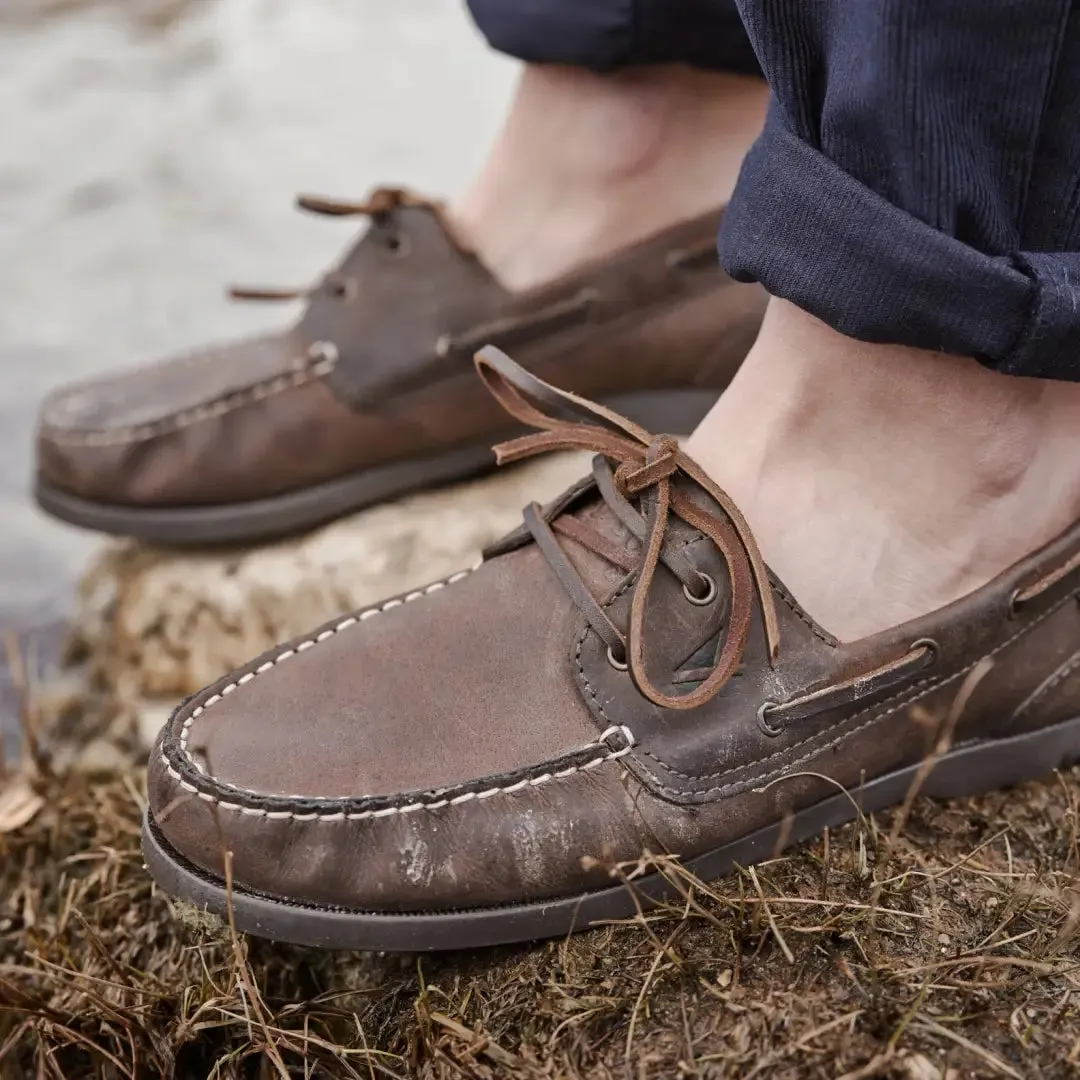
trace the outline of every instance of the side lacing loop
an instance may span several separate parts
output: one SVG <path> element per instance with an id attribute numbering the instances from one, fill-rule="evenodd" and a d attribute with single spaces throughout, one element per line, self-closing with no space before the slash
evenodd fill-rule
<path id="1" fill-rule="evenodd" d="M 791 723 L 812 718 L 827 710 L 853 703 L 899 683 L 916 671 L 924 670 L 935 662 L 940 652 L 938 644 L 929 637 L 914 641 L 907 653 L 872 670 L 840 683 L 824 687 L 781 703 L 768 700 L 762 702 L 758 709 L 757 716 L 759 729 L 770 738 L 780 736 Z"/>
<path id="2" fill-rule="evenodd" d="M 444 334 L 436 342 L 436 354 L 442 358 L 457 353 L 471 353 L 482 346 L 491 344 L 501 348 L 513 347 L 540 333 L 551 333 L 570 328 L 587 321 L 600 295 L 594 288 L 584 288 L 574 296 L 554 303 L 533 313 L 520 316 L 511 316 L 483 324 L 458 335 Z M 715 240 L 711 239 L 693 247 L 673 250 L 666 255 L 665 264 L 669 271 L 692 271 L 708 269 L 719 269 L 719 258 Z"/>
<path id="3" fill-rule="evenodd" d="M 599 294 L 594 288 L 581 289 L 575 296 L 551 304 L 532 313 L 504 317 L 481 324 L 459 334 L 444 334 L 437 339 L 435 346 L 436 355 L 443 358 L 460 353 L 470 353 L 484 345 L 494 343 L 501 347 L 511 347 L 522 343 L 537 335 L 557 332 L 587 322 Z"/>
<path id="4" fill-rule="evenodd" d="M 708 240 L 687 248 L 674 249 L 667 254 L 665 261 L 666 267 L 670 270 L 680 271 L 711 270 L 721 270 L 717 242 L 713 237 Z"/>
<path id="5" fill-rule="evenodd" d="M 1080 552 L 1077 552 L 1065 562 L 1029 585 L 1015 588 L 1010 595 L 1007 605 L 1007 613 L 1010 618 L 1015 617 L 1023 606 L 1057 584 L 1074 571 L 1080 567 Z"/>

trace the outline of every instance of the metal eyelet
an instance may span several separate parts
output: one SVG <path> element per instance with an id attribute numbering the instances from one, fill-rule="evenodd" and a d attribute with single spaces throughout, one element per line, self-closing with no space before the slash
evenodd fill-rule
<path id="1" fill-rule="evenodd" d="M 684 595 L 689 602 L 697 606 L 707 606 L 713 602 L 717 596 L 718 590 L 717 584 L 714 578 L 703 572 L 699 571 L 699 575 L 706 584 L 706 593 L 702 596 L 695 596 L 685 584 L 683 586 Z"/>
<path id="2" fill-rule="evenodd" d="M 909 653 L 914 653 L 923 649 L 927 650 L 927 654 L 921 667 L 928 667 L 937 661 L 940 654 L 940 647 L 935 640 L 927 637 L 918 639 L 909 646 Z"/>
<path id="3" fill-rule="evenodd" d="M 783 729 L 770 724 L 767 719 L 767 712 L 776 709 L 779 703 L 769 700 L 765 700 L 760 705 L 757 711 L 757 719 L 759 728 L 768 738 L 775 738 L 783 733 Z"/>
<path id="4" fill-rule="evenodd" d="M 607 658 L 608 662 L 613 669 L 622 672 L 628 670 L 628 662 L 624 659 L 620 661 L 615 655 L 612 647 L 608 645 L 607 652 Z"/>
<path id="5" fill-rule="evenodd" d="M 1008 619 L 1015 619 L 1019 614 L 1022 604 L 1021 595 L 1024 590 L 1020 587 L 1016 587 L 1011 592 L 1007 601 L 1006 614 Z"/>
<path id="6" fill-rule="evenodd" d="M 598 737 L 598 742 L 606 746 L 609 751 L 618 754 L 625 754 L 636 745 L 636 740 L 631 730 L 625 725 L 613 725 L 604 730 Z"/>

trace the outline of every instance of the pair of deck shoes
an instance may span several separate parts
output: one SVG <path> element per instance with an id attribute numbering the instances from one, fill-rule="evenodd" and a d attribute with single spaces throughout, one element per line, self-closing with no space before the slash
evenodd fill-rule
<path id="1" fill-rule="evenodd" d="M 249 541 L 289 533 L 416 487 L 488 469 L 494 440 L 504 461 L 567 448 L 594 452 L 592 473 L 552 503 L 525 508 L 523 525 L 487 550 L 480 565 L 336 619 L 253 660 L 192 697 L 173 714 L 150 758 L 144 854 L 165 890 L 222 914 L 231 905 L 239 929 L 310 946 L 396 950 L 459 948 L 562 934 L 666 897 L 673 884 L 659 873 L 622 884 L 609 868 L 647 852 L 677 856 L 698 875 L 715 876 L 853 816 L 902 801 L 918 775 L 923 793 L 950 797 L 1017 783 L 1080 757 L 1080 525 L 955 604 L 863 640 L 842 643 L 810 617 L 763 562 L 750 528 L 733 502 L 663 431 L 688 431 L 727 382 L 755 334 L 764 296 L 723 276 L 711 251 L 720 213 L 679 226 L 530 294 L 508 293 L 466 249 L 437 205 L 391 189 L 356 205 L 307 200 L 309 209 L 371 216 L 366 236 L 311 293 L 305 314 L 291 331 L 55 394 L 45 406 L 40 433 L 38 499 L 47 510 L 76 523 L 171 544 Z M 917 718 L 949 716 L 955 727 L 929 773 L 922 765 L 937 733 Z"/>

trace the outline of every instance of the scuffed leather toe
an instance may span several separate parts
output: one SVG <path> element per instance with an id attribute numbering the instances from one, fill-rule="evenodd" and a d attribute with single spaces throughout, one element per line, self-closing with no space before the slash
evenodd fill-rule
<path id="1" fill-rule="evenodd" d="M 205 350 L 58 390 L 43 402 L 37 436 L 37 471 L 40 482 L 82 499 L 107 505 L 158 506 L 197 505 L 256 498 L 275 491 L 273 463 L 273 439 L 282 433 L 271 412 L 283 395 L 289 395 L 288 409 L 297 427 L 307 423 L 314 408 L 313 395 L 334 403 L 319 381 L 332 365 L 328 358 L 286 333 L 259 337 Z M 249 461 L 261 459 L 267 462 L 262 477 L 251 470 Z"/>
<path id="2" fill-rule="evenodd" d="M 623 731 L 601 732 L 574 684 L 572 671 L 537 667 L 529 644 L 563 641 L 574 625 L 574 614 L 536 549 L 528 549 L 336 621 L 257 659 L 186 702 L 166 726 L 150 766 L 150 808 L 166 840 L 191 863 L 217 876 L 223 873 L 223 850 L 232 850 L 234 882 L 242 888 L 305 902 L 376 910 L 488 904 L 512 898 L 552 896 L 581 879 L 580 852 L 637 851 L 631 797 L 611 766 L 629 747 Z M 470 685 L 459 677 L 462 639 L 486 656 L 500 679 Z"/>

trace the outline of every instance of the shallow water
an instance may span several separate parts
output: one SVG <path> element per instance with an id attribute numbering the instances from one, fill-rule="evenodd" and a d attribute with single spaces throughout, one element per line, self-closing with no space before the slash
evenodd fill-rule
<path id="1" fill-rule="evenodd" d="M 357 225 L 314 219 L 289 209 L 297 190 L 356 197 L 380 182 L 404 183 L 431 193 L 452 193 L 466 181 L 502 115 L 515 66 L 487 50 L 457 0 L 129 0 L 120 4 L 67 0 L 9 0 L 0 9 L 0 624 L 27 632 L 56 626 L 71 603 L 73 584 L 99 539 L 44 519 L 27 500 L 34 414 L 41 396 L 55 385 L 212 339 L 272 325 L 290 312 L 224 302 L 222 288 L 227 281 L 294 284 L 311 280 L 349 240 Z M 10 711 L 10 695 L 0 663 L 0 714 Z"/>

